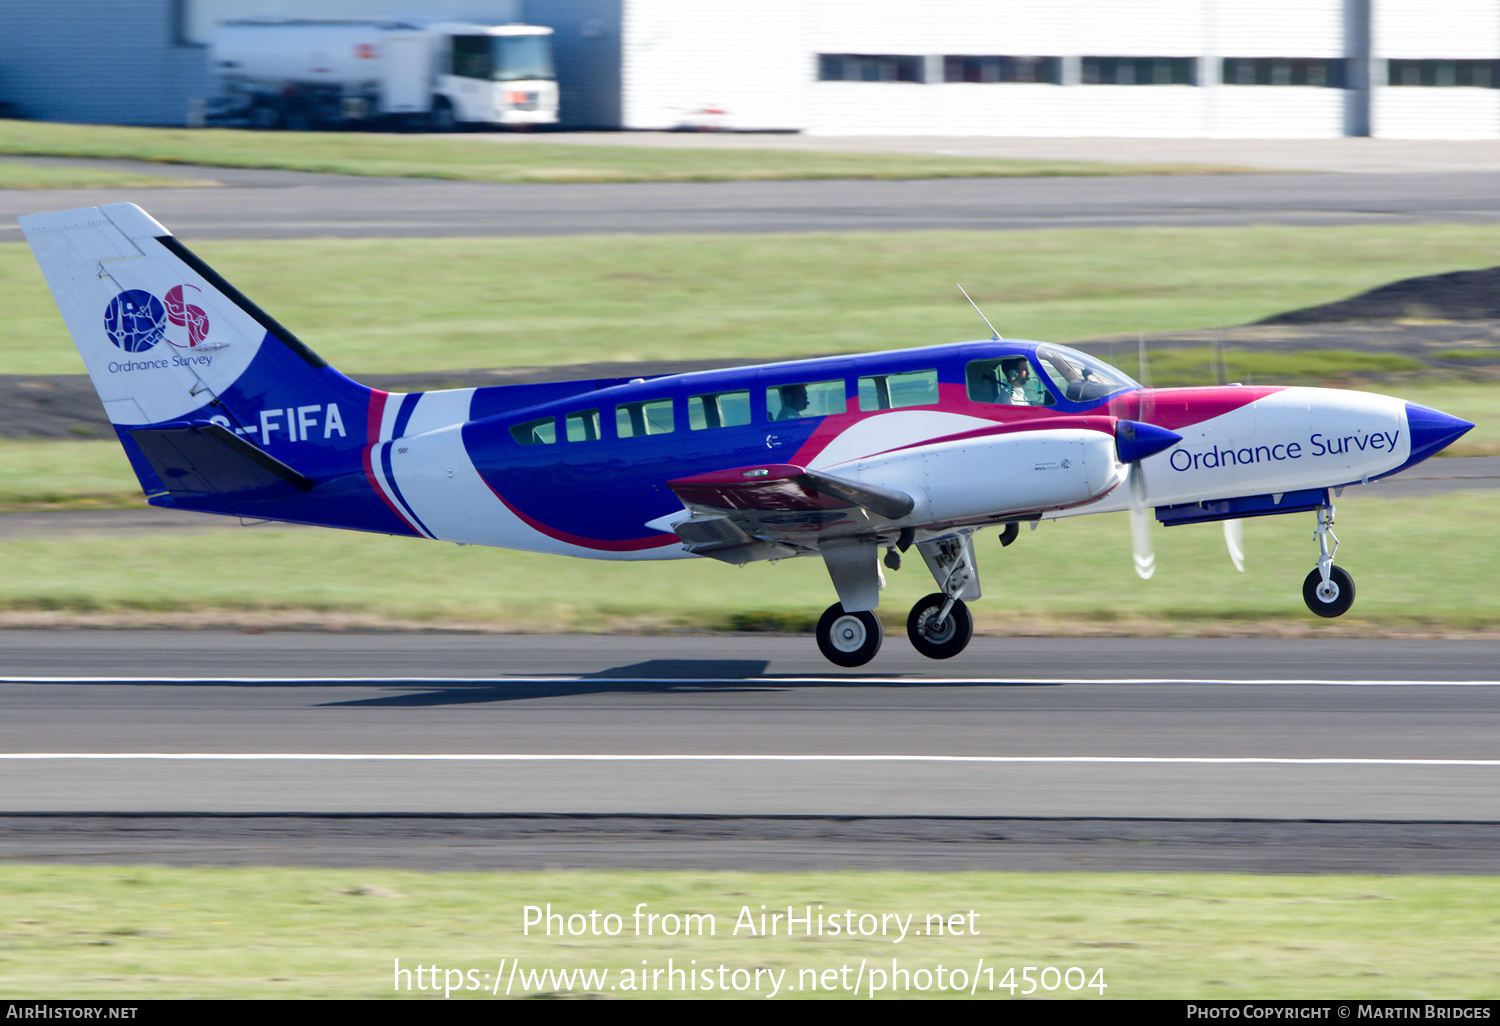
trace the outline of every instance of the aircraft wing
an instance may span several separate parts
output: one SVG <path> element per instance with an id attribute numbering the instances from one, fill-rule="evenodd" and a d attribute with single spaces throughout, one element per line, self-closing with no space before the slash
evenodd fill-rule
<path id="1" fill-rule="evenodd" d="M 916 500 L 904 491 L 857 482 L 819 471 L 791 465 L 769 465 L 714 472 L 667 482 L 691 515 L 671 523 L 687 551 L 736 564 L 786 557 L 817 550 L 819 537 L 830 532 L 848 534 L 910 515 Z"/>

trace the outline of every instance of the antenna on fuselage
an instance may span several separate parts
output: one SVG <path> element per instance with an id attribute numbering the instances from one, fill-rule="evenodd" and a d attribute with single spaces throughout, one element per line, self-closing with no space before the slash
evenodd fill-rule
<path id="1" fill-rule="evenodd" d="M 981 318 L 990 329 L 992 333 L 992 337 L 994 341 L 999 341 L 1002 337 L 989 321 L 982 311 L 963 288 L 961 285 L 956 283 L 960 291 L 974 308 Z"/>

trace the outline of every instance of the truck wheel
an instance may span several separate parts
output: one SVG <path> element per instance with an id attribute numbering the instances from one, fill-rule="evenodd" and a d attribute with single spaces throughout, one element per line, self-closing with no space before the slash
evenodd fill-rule
<path id="1" fill-rule="evenodd" d="M 440 97 L 435 100 L 429 119 L 430 126 L 434 131 L 449 132 L 456 130 L 458 124 L 455 112 L 451 102 L 447 98 Z"/>
<path id="2" fill-rule="evenodd" d="M 263 101 L 255 104 L 250 113 L 250 127 L 259 130 L 272 130 L 282 127 L 283 121 L 280 110 L 268 102 Z"/>

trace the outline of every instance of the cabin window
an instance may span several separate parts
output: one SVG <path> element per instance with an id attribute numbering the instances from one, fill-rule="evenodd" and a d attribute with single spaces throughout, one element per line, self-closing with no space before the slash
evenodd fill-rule
<path id="1" fill-rule="evenodd" d="M 601 427 L 599 409 L 591 409 L 567 414 L 565 420 L 567 441 L 571 442 L 600 440 L 601 435 Z"/>
<path id="2" fill-rule="evenodd" d="M 1054 405 L 1055 399 L 1033 372 L 1028 361 L 1023 355 L 1002 358 L 972 361 L 966 367 L 967 394 L 971 402 L 1008 405 Z"/>
<path id="3" fill-rule="evenodd" d="M 827 381 L 785 384 L 768 388 L 766 393 L 768 417 L 773 422 L 832 415 L 845 413 L 847 405 L 845 381 L 840 379 Z"/>
<path id="4" fill-rule="evenodd" d="M 512 435 L 517 443 L 524 446 L 555 443 L 557 439 L 555 417 L 546 417 L 515 425 L 510 428 Z"/>
<path id="5" fill-rule="evenodd" d="M 689 427 L 694 430 L 747 425 L 751 422 L 749 390 L 736 390 L 689 397 L 688 403 Z"/>
<path id="6" fill-rule="evenodd" d="M 934 369 L 894 374 L 868 376 L 859 378 L 859 401 L 861 411 L 872 411 L 934 404 L 938 402 L 938 372 Z"/>
<path id="7" fill-rule="evenodd" d="M 619 404 L 616 408 L 616 420 L 617 436 L 622 438 L 671 433 L 674 429 L 673 401 L 669 399 L 661 399 Z"/>

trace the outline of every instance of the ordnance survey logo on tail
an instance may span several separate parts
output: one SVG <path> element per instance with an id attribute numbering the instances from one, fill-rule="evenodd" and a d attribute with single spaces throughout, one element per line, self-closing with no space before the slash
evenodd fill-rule
<path id="1" fill-rule="evenodd" d="M 121 292 L 109 303 L 104 315 L 104 325 L 107 336 L 115 346 L 128 353 L 140 353 L 148 350 L 164 339 L 177 348 L 195 348 L 207 338 L 210 325 L 204 309 L 187 302 L 184 290 L 200 291 L 193 285 L 178 285 L 167 291 L 164 302 L 145 290 L 134 289 Z M 185 333 L 169 332 L 168 324 L 187 329 Z"/>

